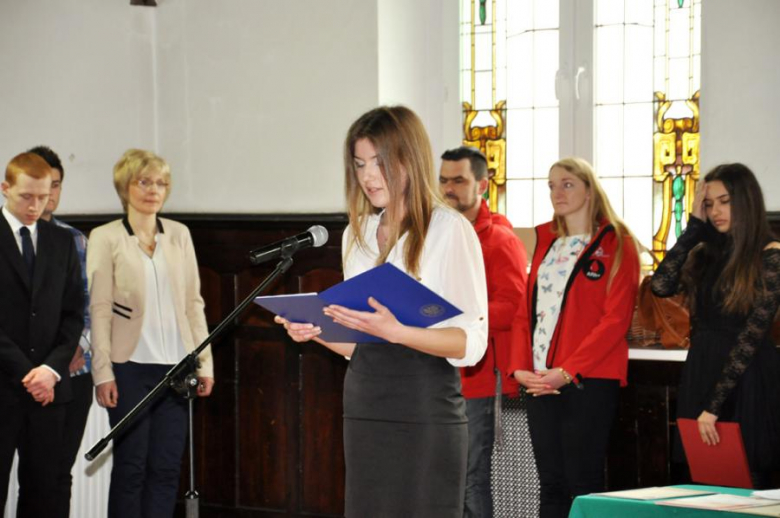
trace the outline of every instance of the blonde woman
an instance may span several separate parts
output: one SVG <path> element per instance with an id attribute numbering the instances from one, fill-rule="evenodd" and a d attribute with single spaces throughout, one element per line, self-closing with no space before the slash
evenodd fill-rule
<path id="1" fill-rule="evenodd" d="M 625 225 L 615 214 L 590 164 L 578 157 L 557 161 L 550 169 L 548 181 L 554 213 L 554 220 L 536 228 L 537 242 L 529 277 L 528 302 L 529 326 L 522 343 L 513 350 L 510 372 L 527 391 L 529 428 L 540 480 L 540 518 L 567 517 L 574 496 L 604 490 L 603 470 L 610 429 L 616 412 L 619 387 L 626 384 L 628 349 L 625 337 L 630 324 L 639 280 L 639 263 L 636 242 Z"/>
<path id="2" fill-rule="evenodd" d="M 91 301 L 93 362 L 92 370 L 98 404 L 108 409 L 110 423 L 113 427 L 150 391 L 170 368 L 201 343 L 208 335 L 196 259 L 189 231 L 184 225 L 158 216 L 170 192 L 171 176 L 169 167 L 163 159 L 148 151 L 132 149 L 124 154 L 114 167 L 114 184 L 126 213 L 125 217 L 94 229 L 90 236 L 87 265 Z M 187 412 L 185 399 L 169 391 L 152 403 L 138 419 L 115 439 L 109 503 L 109 518 L 172 517 L 178 487 L 181 459 L 186 439 Z M 210 351 L 208 347 L 200 357 L 198 396 L 209 396 L 214 382 Z"/>
<path id="3" fill-rule="evenodd" d="M 463 314 L 426 329 L 402 325 L 381 303 L 382 293 L 368 300 L 374 312 L 360 312 L 337 306 L 327 308 L 325 313 L 342 325 L 383 338 L 387 343 L 363 344 L 326 342 L 317 337 L 320 330 L 309 324 L 293 324 L 277 317 L 295 341 L 314 340 L 351 360 L 344 386 L 344 439 L 346 463 L 346 517 L 462 517 L 467 453 L 467 423 L 457 367 L 476 364 L 485 352 L 487 335 L 487 303 L 485 273 L 479 241 L 470 223 L 439 198 L 429 140 L 420 119 L 405 107 L 380 107 L 361 116 L 351 127 L 347 135 L 344 152 L 349 221 L 343 240 L 343 269 L 347 279 L 383 263 L 391 262 L 463 310 Z"/>

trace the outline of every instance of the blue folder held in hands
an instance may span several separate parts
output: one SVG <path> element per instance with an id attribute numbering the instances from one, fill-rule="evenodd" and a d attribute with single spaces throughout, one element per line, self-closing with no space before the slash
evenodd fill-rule
<path id="1" fill-rule="evenodd" d="M 373 297 L 381 304 L 387 307 L 402 324 L 425 328 L 461 314 L 462 311 L 390 263 L 385 263 L 319 293 L 298 294 L 256 297 L 255 303 L 292 322 L 311 323 L 322 328 L 321 339 L 331 342 L 384 342 L 381 338 L 347 328 L 335 323 L 321 311 L 324 307 L 334 304 L 361 311 L 375 311 L 368 305 L 368 298 Z"/>

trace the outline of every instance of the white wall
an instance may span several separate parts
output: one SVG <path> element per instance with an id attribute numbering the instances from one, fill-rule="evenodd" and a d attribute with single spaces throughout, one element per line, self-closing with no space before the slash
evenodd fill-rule
<path id="1" fill-rule="evenodd" d="M 418 112 L 428 128 L 436 157 L 461 141 L 458 75 L 458 2 L 437 0 L 338 0 L 292 0 L 282 3 L 260 0 L 159 0 L 159 8 L 132 7 L 127 0 L 2 0 L 0 10 L 0 169 L 15 153 L 42 142 L 51 145 L 65 159 L 66 183 L 60 213 L 118 212 L 119 205 L 111 184 L 111 167 L 128 146 L 151 148 L 172 162 L 175 186 L 167 210 L 177 212 L 327 212 L 343 210 L 341 144 L 348 125 L 358 114 L 380 103 L 405 103 Z M 773 26 L 780 17 L 780 1 L 746 0 L 738 5 L 726 0 L 707 0 L 703 5 L 702 170 L 726 160 L 741 160 L 757 172 L 771 210 L 780 210 L 780 176 L 774 168 L 780 163 L 780 72 L 774 52 L 780 45 L 780 32 Z"/>
<path id="2" fill-rule="evenodd" d="M 720 163 L 737 161 L 744 162 L 755 172 L 763 188 L 768 210 L 780 211 L 780 63 L 776 54 L 780 48 L 780 32 L 777 25 L 780 20 L 780 3 L 776 0 L 743 0 L 737 3 L 729 0 L 707 0 L 702 3 L 702 62 L 701 140 L 702 172 Z"/>
<path id="3" fill-rule="evenodd" d="M 0 5 L 0 163 L 0 171 L 4 174 L 5 166 L 13 156 L 35 145 L 48 144 L 58 151 L 63 160 L 66 174 L 66 189 L 61 206 L 62 212 L 118 211 L 118 200 L 111 186 L 111 167 L 123 151 L 130 146 L 153 147 L 154 141 L 152 38 L 153 9 L 132 8 L 127 1 L 83 0 L 27 0 L 20 2 L 1 0 Z"/>
<path id="4" fill-rule="evenodd" d="M 159 149 L 177 173 L 176 186 L 166 209 L 173 211 L 222 212 L 335 212 L 344 210 L 342 143 L 350 123 L 360 114 L 378 104 L 376 3 L 363 0 L 269 2 L 254 0 L 219 2 L 211 0 L 164 0 L 157 10 L 157 74 L 159 118 Z"/>
<path id="5" fill-rule="evenodd" d="M 29 0 L 0 2 L 0 159 L 3 166 L 17 153 L 40 143 L 48 144 L 63 157 L 67 180 L 59 214 L 119 212 L 121 208 L 111 183 L 111 168 L 127 147 L 151 148 L 170 161 L 175 185 L 165 210 L 173 212 L 267 213 L 272 212 L 333 212 L 344 210 L 341 145 L 351 120 L 378 104 L 377 25 L 376 2 L 361 0 L 272 2 L 256 0 L 160 0 L 158 8 L 131 7 L 128 0 Z"/>
<path id="6" fill-rule="evenodd" d="M 416 0 L 378 0 L 379 104 L 405 104 L 419 114 L 428 130 L 436 160 L 447 149 L 459 146 L 462 139 L 462 113 L 459 98 L 459 2 L 435 0 L 424 2 Z"/>

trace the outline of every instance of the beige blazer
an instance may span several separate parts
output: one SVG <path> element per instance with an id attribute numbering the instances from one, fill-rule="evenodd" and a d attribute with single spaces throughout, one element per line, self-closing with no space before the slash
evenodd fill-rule
<path id="1" fill-rule="evenodd" d="M 144 265 L 138 251 L 138 242 L 125 218 L 97 227 L 91 232 L 87 254 L 87 271 L 90 295 L 92 354 L 92 374 L 95 385 L 115 379 L 111 362 L 124 363 L 130 359 L 139 341 L 143 322 L 145 294 Z M 171 220 L 158 218 L 158 245 L 162 248 L 168 267 L 169 280 L 172 286 L 177 324 L 187 351 L 191 352 L 207 338 L 208 332 L 196 258 L 189 230 L 182 224 Z M 213 377 L 213 364 L 209 345 L 199 356 L 201 367 L 198 371 L 199 376 Z"/>

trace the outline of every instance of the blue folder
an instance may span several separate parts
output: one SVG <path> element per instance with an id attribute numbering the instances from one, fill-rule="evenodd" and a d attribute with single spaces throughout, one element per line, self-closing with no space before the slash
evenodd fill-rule
<path id="1" fill-rule="evenodd" d="M 373 311 L 368 302 L 368 297 L 373 297 L 392 312 L 402 324 L 425 328 L 461 314 L 462 311 L 401 270 L 389 263 L 385 263 L 319 293 L 297 294 L 256 297 L 255 303 L 292 322 L 311 323 L 322 328 L 321 339 L 331 342 L 383 342 L 384 340 L 375 336 L 349 329 L 334 322 L 322 312 L 324 307 L 334 304 L 361 311 Z"/>

